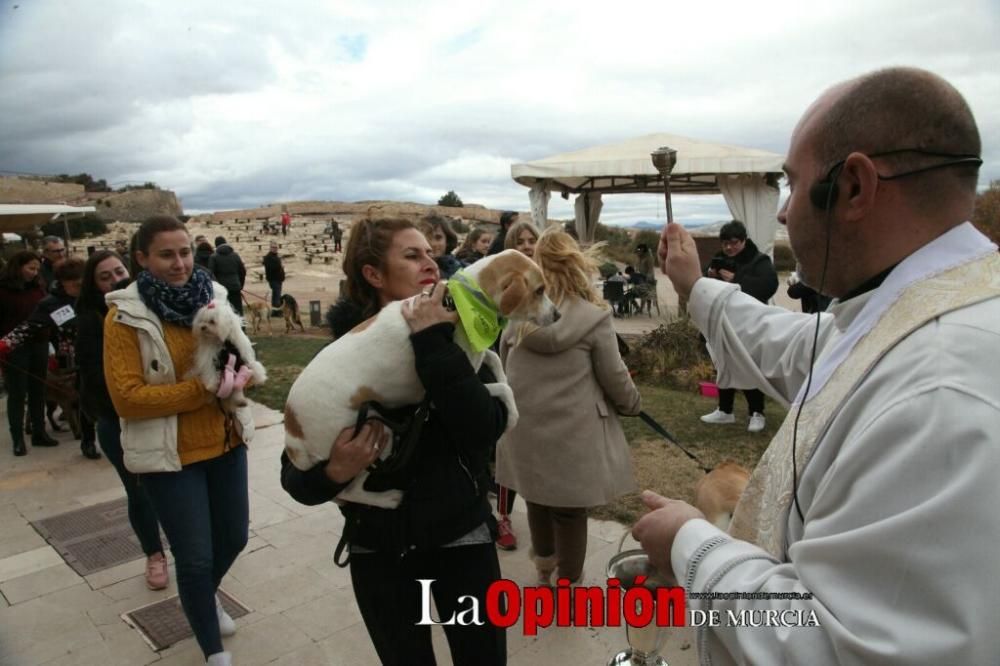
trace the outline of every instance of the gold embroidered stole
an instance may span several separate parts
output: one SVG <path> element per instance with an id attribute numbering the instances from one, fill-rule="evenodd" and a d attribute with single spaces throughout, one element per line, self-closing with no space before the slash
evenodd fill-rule
<path id="1" fill-rule="evenodd" d="M 809 398 L 801 412 L 796 445 L 796 468 L 801 474 L 817 445 L 846 399 L 865 378 L 878 361 L 899 342 L 926 323 L 951 311 L 1000 296 L 1000 257 L 994 253 L 915 282 L 905 289 L 881 316 L 870 331 L 862 337 L 816 395 Z M 792 436 L 797 407 L 793 407 L 760 460 L 735 510 L 729 531 L 734 537 L 754 543 L 780 560 L 785 560 L 785 537 L 793 495 Z"/>

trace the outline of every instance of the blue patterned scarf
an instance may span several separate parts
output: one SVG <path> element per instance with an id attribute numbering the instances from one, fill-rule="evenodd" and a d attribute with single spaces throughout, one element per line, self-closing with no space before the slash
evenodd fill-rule
<path id="1" fill-rule="evenodd" d="M 148 271 L 141 271 L 136 279 L 138 291 L 141 299 L 162 321 L 190 327 L 197 310 L 213 300 L 213 284 L 209 273 L 196 265 L 190 279 L 185 285 L 177 287 L 155 277 Z"/>

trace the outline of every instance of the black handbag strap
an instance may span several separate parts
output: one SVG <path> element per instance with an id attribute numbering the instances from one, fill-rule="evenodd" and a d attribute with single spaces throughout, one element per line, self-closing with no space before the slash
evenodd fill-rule
<path id="1" fill-rule="evenodd" d="M 414 409 L 412 405 L 400 408 L 387 408 L 376 401 L 368 401 L 360 405 L 354 431 L 355 438 L 367 422 L 374 420 L 382 422 L 392 432 L 394 439 L 393 450 L 385 460 L 376 460 L 368 469 L 374 473 L 394 473 L 406 468 L 413 456 L 424 424 L 428 417 L 431 403 L 428 395 Z M 355 527 L 354 510 L 348 502 L 340 508 L 345 515 L 344 528 L 334 552 L 333 562 L 342 569 L 350 564 L 350 545 Z"/>

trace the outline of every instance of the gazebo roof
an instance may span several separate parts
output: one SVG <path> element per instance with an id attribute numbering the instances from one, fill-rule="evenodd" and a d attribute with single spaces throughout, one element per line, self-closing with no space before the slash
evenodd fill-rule
<path id="1" fill-rule="evenodd" d="M 667 146 L 677 151 L 677 161 L 670 178 L 671 190 L 676 193 L 710 194 L 719 192 L 716 177 L 720 174 L 752 173 L 773 175 L 776 181 L 782 174 L 783 155 L 757 149 L 701 141 L 666 133 L 656 133 L 633 138 L 618 143 L 602 145 L 552 156 L 530 162 L 511 165 L 512 178 L 520 184 L 530 187 L 543 180 L 548 181 L 551 191 L 618 193 L 662 193 L 663 187 L 662 178 L 652 163 L 650 155 L 657 148 Z"/>
<path id="2" fill-rule="evenodd" d="M 37 225 L 44 225 L 58 215 L 67 214 L 82 214 L 96 211 L 96 207 L 90 206 L 81 207 L 57 204 L 0 204 L 0 232 L 19 232 L 33 229 Z"/>

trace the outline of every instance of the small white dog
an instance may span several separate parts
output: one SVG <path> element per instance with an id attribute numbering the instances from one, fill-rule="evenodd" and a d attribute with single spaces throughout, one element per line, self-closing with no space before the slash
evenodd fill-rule
<path id="1" fill-rule="evenodd" d="M 226 300 L 216 299 L 199 309 L 193 318 L 192 330 L 198 343 L 193 366 L 186 377 L 200 379 L 208 390 L 223 399 L 223 407 L 229 414 L 248 404 L 242 389 L 251 378 L 254 385 L 262 384 L 267 380 L 266 369 L 257 360 L 250 340 L 242 330 L 240 318 Z"/>
<path id="2" fill-rule="evenodd" d="M 365 402 L 374 400 L 390 409 L 420 403 L 425 393 L 416 372 L 413 349 L 409 343 L 410 329 L 402 314 L 402 300 L 388 304 L 375 316 L 364 322 L 323 349 L 300 374 L 290 390 L 285 407 L 286 454 L 297 468 L 305 470 L 328 458 L 332 444 L 340 431 L 355 425 L 359 408 Z M 541 327 L 559 319 L 557 309 L 544 292 L 544 280 L 540 269 L 532 260 L 514 249 L 484 258 L 464 269 L 463 273 L 479 285 L 483 298 L 503 317 L 513 321 L 532 321 Z M 454 340 L 467 354 L 475 371 L 485 362 L 497 379 L 496 383 L 485 385 L 490 394 L 502 400 L 508 408 L 507 430 L 515 426 L 518 415 L 513 395 L 497 355 L 491 351 L 474 352 L 462 325 L 457 325 Z M 389 508 L 397 507 L 404 494 L 399 489 L 373 493 L 362 488 L 369 474 L 366 469 L 335 499 Z M 383 447 L 380 458 L 385 461 L 391 453 L 391 437 L 388 446 Z"/>

